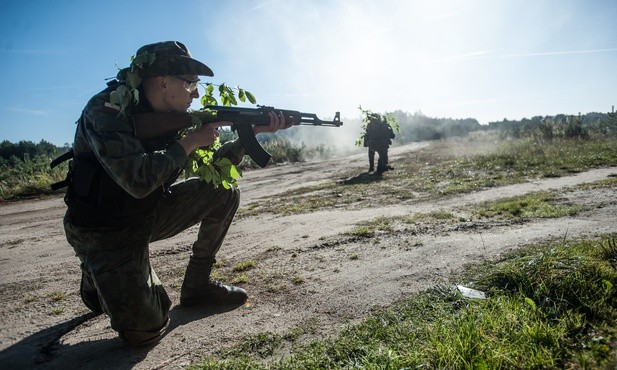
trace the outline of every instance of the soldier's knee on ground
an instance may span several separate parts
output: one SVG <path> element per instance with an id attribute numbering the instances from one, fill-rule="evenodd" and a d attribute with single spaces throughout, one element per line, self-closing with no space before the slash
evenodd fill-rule
<path id="1" fill-rule="evenodd" d="M 127 345 L 132 346 L 143 346 L 152 345 L 158 343 L 166 333 L 170 321 L 168 317 L 167 319 L 161 328 L 155 330 L 147 331 L 137 331 L 127 330 L 119 332 L 119 336 Z"/>
<path id="2" fill-rule="evenodd" d="M 95 287 L 92 279 L 89 275 L 84 268 L 82 263 L 82 275 L 80 287 L 80 295 L 83 302 L 92 312 L 99 313 L 103 313 L 103 309 L 98 296 L 98 293 Z"/>

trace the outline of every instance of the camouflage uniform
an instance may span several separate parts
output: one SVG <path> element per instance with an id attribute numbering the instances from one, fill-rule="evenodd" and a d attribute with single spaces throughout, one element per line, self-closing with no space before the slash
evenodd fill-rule
<path id="1" fill-rule="evenodd" d="M 388 162 L 388 149 L 395 135 L 391 127 L 385 122 L 381 120 L 372 119 L 367 125 L 364 140 L 364 146 L 368 148 L 369 172 L 374 171 L 374 163 L 375 151 L 379 155 L 376 173 L 383 173 L 389 169 Z"/>
<path id="2" fill-rule="evenodd" d="M 192 247 L 191 259 L 195 258 L 211 266 L 231 223 L 239 204 L 239 189 L 216 188 L 196 178 L 174 183 L 187 161 L 185 151 L 178 141 L 177 133 L 147 141 L 139 141 L 133 134 L 131 114 L 153 111 L 142 92 L 142 101 L 130 113 L 122 115 L 109 104 L 109 94 L 118 86 L 116 81 L 91 99 L 86 106 L 78 123 L 73 148 L 74 159 L 70 165 L 69 179 L 70 183 L 65 199 L 68 207 L 64 220 L 66 237 L 81 262 L 82 272 L 81 294 L 85 304 L 94 311 L 105 312 L 110 318 L 112 328 L 131 343 L 138 344 L 157 338 L 166 328 L 171 302 L 149 261 L 149 243 L 171 237 L 188 228 L 201 222 L 197 238 Z M 245 153 L 239 141 L 225 143 L 218 153 L 238 165 Z"/>

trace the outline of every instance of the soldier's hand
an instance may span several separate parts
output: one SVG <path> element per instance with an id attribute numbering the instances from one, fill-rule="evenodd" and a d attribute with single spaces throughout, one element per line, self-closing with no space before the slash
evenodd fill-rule
<path id="1" fill-rule="evenodd" d="M 284 114 L 280 111 L 277 115 L 274 111 L 269 112 L 270 122 L 269 126 L 258 125 L 260 126 L 254 126 L 253 130 L 255 134 L 262 133 L 267 133 L 265 132 L 273 133 L 281 129 L 286 129 L 292 126 L 292 122 L 286 122 Z"/>
<path id="2" fill-rule="evenodd" d="M 187 155 L 191 153 L 195 149 L 199 147 L 205 147 L 210 145 L 215 142 L 219 135 L 217 128 L 223 125 L 220 123 L 211 123 L 202 125 L 202 127 L 195 131 L 190 133 L 181 139 L 179 142 L 183 147 Z"/>

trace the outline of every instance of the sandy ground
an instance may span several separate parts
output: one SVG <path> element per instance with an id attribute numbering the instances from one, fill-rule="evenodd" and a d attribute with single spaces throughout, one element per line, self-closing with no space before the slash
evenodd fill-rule
<path id="1" fill-rule="evenodd" d="M 381 216 L 389 217 L 442 210 L 464 215 L 469 206 L 485 201 L 541 190 L 560 189 L 617 175 L 617 167 L 594 170 L 566 177 L 543 179 L 523 184 L 490 189 L 431 202 L 409 201 L 388 206 L 349 210 L 344 207 L 285 217 L 268 215 L 237 217 L 218 256 L 224 264 L 221 273 L 229 273 L 236 262 L 255 260 L 256 266 L 247 272 L 250 281 L 243 286 L 250 292 L 249 303 L 236 309 L 196 308 L 187 309 L 179 306 L 179 291 L 191 244 L 197 232 L 196 226 L 173 238 L 152 244 L 151 251 L 153 265 L 173 301 L 170 330 L 157 346 L 146 348 L 126 348 L 110 327 L 106 315 L 92 315 L 81 302 L 78 293 L 80 274 L 77 259 L 65 239 L 61 222 L 65 207 L 61 197 L 0 204 L 0 368 L 175 369 L 197 363 L 202 357 L 233 346 L 248 335 L 269 331 L 283 335 L 298 327 L 311 327 L 309 339 L 333 333 L 346 324 L 359 320 L 377 309 L 437 283 L 444 282 L 468 263 L 497 259 L 504 253 L 529 243 L 585 237 L 617 231 L 617 189 L 611 188 L 563 192 L 564 201 L 587 206 L 589 210 L 567 218 L 538 220 L 524 223 L 502 222 L 465 222 L 449 228 L 441 226 L 421 233 L 398 232 L 369 239 L 352 238 L 344 234 L 362 222 Z M 241 183 L 243 198 L 241 207 L 259 199 L 266 200 L 288 190 L 316 183 L 341 181 L 341 173 L 364 172 L 365 157 L 364 153 L 341 159 L 269 168 L 245 173 Z M 418 144 L 391 149 L 391 162 L 396 163 L 397 156 L 418 148 Z M 385 176 L 397 176 L 394 170 Z"/>

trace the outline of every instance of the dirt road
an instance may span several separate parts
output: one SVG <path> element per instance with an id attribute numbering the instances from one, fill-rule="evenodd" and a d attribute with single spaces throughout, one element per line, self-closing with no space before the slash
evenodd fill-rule
<path id="1" fill-rule="evenodd" d="M 248 335 L 266 332 L 285 334 L 296 328 L 307 328 L 306 337 L 318 337 L 332 333 L 347 323 L 361 319 L 372 311 L 448 278 L 467 263 L 496 258 L 508 251 L 533 242 L 582 237 L 617 231 L 617 188 L 568 191 L 563 194 L 564 201 L 584 205 L 589 209 L 573 217 L 538 220 L 526 223 L 468 222 L 449 228 L 442 227 L 417 234 L 400 232 L 364 240 L 343 235 L 360 223 L 380 216 L 389 217 L 442 210 L 464 215 L 468 207 L 483 201 L 550 189 L 560 189 L 617 175 L 617 167 L 594 170 L 567 177 L 544 179 L 514 186 L 500 187 L 432 202 L 407 201 L 396 205 L 349 210 L 338 208 L 291 216 L 263 215 L 236 219 L 220 252 L 221 274 L 232 275 L 231 266 L 242 261 L 253 260 L 256 267 L 246 272 L 249 281 L 244 286 L 251 295 L 245 306 L 230 310 L 179 307 L 179 291 L 191 244 L 197 232 L 196 226 L 171 239 L 155 243 L 151 247 L 153 265 L 174 303 L 171 313 L 171 331 L 153 348 L 126 348 L 117 337 L 104 315 L 94 316 L 81 303 L 78 293 L 80 274 L 77 260 L 65 239 L 61 222 L 65 208 L 61 197 L 0 204 L 0 368 L 169 369 L 183 368 L 197 362 L 204 356 L 232 346 Z M 267 199 L 287 190 L 318 183 L 340 181 L 342 173 L 364 172 L 365 153 L 363 153 L 350 158 L 276 167 L 245 173 L 241 183 L 243 198 L 241 207 L 258 199 Z M 391 149 L 392 163 L 399 156 L 420 146 L 411 145 Z"/>

